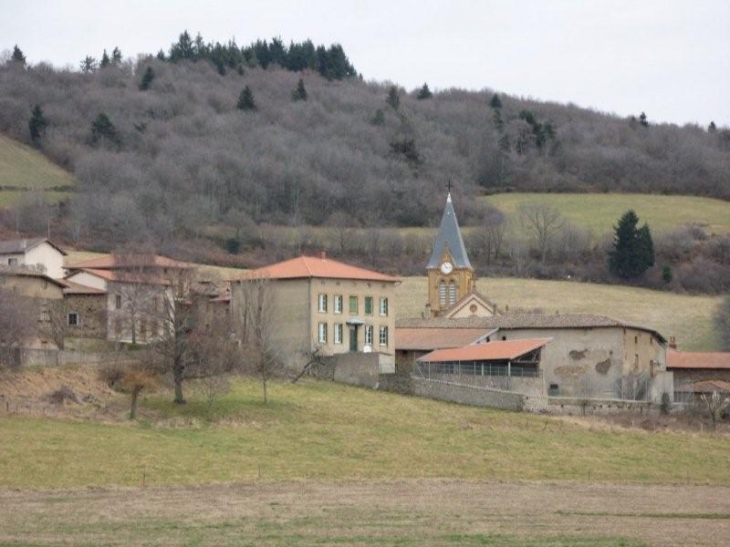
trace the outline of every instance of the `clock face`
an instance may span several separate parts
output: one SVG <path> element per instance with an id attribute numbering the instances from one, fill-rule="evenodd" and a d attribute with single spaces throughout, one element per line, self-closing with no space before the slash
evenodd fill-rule
<path id="1" fill-rule="evenodd" d="M 447 261 L 442 264 L 440 268 L 443 274 L 449 274 L 453 271 L 453 267 L 451 263 Z"/>

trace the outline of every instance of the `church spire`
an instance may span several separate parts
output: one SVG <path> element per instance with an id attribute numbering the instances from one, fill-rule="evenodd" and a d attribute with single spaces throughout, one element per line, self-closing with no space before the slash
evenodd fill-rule
<path id="1" fill-rule="evenodd" d="M 466 251 L 456 216 L 452 201 L 449 183 L 449 190 L 442 218 L 434 244 L 432 254 L 427 265 L 427 269 L 438 268 L 445 249 L 447 249 L 453 260 L 453 266 L 456 268 L 465 268 L 472 269 Z"/>

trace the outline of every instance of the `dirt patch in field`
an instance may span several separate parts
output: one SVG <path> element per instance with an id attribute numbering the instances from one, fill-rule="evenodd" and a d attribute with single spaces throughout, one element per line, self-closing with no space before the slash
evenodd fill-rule
<path id="1" fill-rule="evenodd" d="M 178 488 L 54 491 L 28 492 L 0 491 L 0 541 L 8 542 L 129 545 L 142 542 L 146 545 L 304 545 L 325 544 L 370 545 L 374 544 L 425 545 L 725 545 L 730 524 L 730 488 L 702 486 L 645 486 L 610 484 L 507 482 L 472 482 L 448 480 L 411 480 L 407 481 L 328 483 L 310 481 L 289 483 L 255 483 Z"/>
<path id="2" fill-rule="evenodd" d="M 653 410 L 649 413 L 640 413 L 636 411 L 628 411 L 582 416 L 557 416 L 556 419 L 571 424 L 587 428 L 591 430 L 609 432 L 619 430 L 626 430 L 650 432 L 684 432 L 711 433 L 722 436 L 730 437 L 730 421 L 726 420 L 719 422 L 713 427 L 708 417 L 703 412 L 693 411 L 674 412 L 666 415 Z"/>

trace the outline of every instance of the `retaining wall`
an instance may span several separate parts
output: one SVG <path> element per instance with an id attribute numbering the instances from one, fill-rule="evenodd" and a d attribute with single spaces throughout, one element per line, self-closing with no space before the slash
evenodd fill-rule
<path id="1" fill-rule="evenodd" d="M 20 349 L 20 366 L 60 366 L 72 364 L 102 364 L 123 361 L 134 360 L 134 355 L 127 352 L 93 352 L 69 350 L 41 349 L 26 349 Z"/>

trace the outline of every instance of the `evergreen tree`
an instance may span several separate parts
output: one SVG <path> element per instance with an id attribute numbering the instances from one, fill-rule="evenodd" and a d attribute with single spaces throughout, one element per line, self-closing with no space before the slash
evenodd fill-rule
<path id="1" fill-rule="evenodd" d="M 186 29 L 179 37 L 178 42 L 172 45 L 169 54 L 169 59 L 172 63 L 182 60 L 194 60 L 195 56 L 195 46 L 189 34 Z"/>
<path id="2" fill-rule="evenodd" d="M 103 55 L 100 62 L 100 68 L 104 68 L 110 65 L 111 61 L 107 53 L 106 49 L 103 50 Z"/>
<path id="3" fill-rule="evenodd" d="M 97 63 L 96 59 L 90 56 L 86 56 L 82 61 L 80 67 L 81 65 L 81 71 L 86 74 L 95 72 L 97 68 Z"/>
<path id="4" fill-rule="evenodd" d="M 398 91 L 397 86 L 391 86 L 388 91 L 388 95 L 386 100 L 387 104 L 395 110 L 399 109 L 400 99 Z"/>
<path id="5" fill-rule="evenodd" d="M 649 125 L 649 123 L 646 114 L 643 112 L 642 111 L 639 117 L 639 123 L 644 127 L 648 127 Z"/>
<path id="6" fill-rule="evenodd" d="M 419 90 L 416 96 L 417 100 L 424 100 L 432 98 L 433 95 L 428 86 L 425 82 L 422 87 Z"/>
<path id="7" fill-rule="evenodd" d="M 15 45 L 11 56 L 11 61 L 24 65 L 26 64 L 26 57 L 17 45 Z"/>
<path id="8" fill-rule="evenodd" d="M 45 130 L 48 125 L 48 121 L 44 116 L 41 106 L 36 104 L 32 110 L 31 117 L 29 121 L 29 129 L 31 141 L 35 143 L 39 143 L 44 134 Z"/>
<path id="9" fill-rule="evenodd" d="M 145 91 L 149 89 L 155 77 L 155 74 L 151 66 L 148 66 L 143 74 L 139 87 L 140 91 Z"/>
<path id="10" fill-rule="evenodd" d="M 716 125 L 714 121 L 711 121 L 708 127 L 708 132 L 714 133 L 717 129 Z"/>
<path id="11" fill-rule="evenodd" d="M 382 109 L 377 109 L 375 113 L 371 119 L 370 122 L 372 125 L 379 126 L 385 125 L 385 117 L 384 113 Z"/>
<path id="12" fill-rule="evenodd" d="M 117 66 L 121 64 L 122 60 L 122 54 L 121 50 L 117 47 L 115 45 L 115 48 L 113 49 L 111 61 L 113 65 Z"/>
<path id="13" fill-rule="evenodd" d="M 249 86 L 245 86 L 239 96 L 237 104 L 237 108 L 244 111 L 252 111 L 258 109 L 255 103 L 253 94 Z"/>
<path id="14" fill-rule="evenodd" d="M 292 92 L 292 101 L 306 101 L 308 97 L 307 91 L 306 91 L 303 80 L 300 78 L 297 85 L 296 89 Z"/>
<path id="15" fill-rule="evenodd" d="M 90 144 L 95 146 L 105 142 L 117 147 L 122 143 L 118 135 L 115 127 L 107 115 L 101 112 L 92 123 L 91 130 Z"/>
<path id="16" fill-rule="evenodd" d="M 502 103 L 498 95 L 498 94 L 495 93 L 492 97 L 490 104 L 491 108 L 495 109 L 499 109 L 502 107 Z"/>
<path id="17" fill-rule="evenodd" d="M 644 273 L 648 268 L 654 264 L 654 252 L 653 243 L 648 225 L 645 225 L 637 230 L 638 218 L 633 210 L 628 210 L 620 219 L 615 229 L 613 248 L 609 254 L 609 268 L 611 272 L 619 277 L 626 279 L 636 278 Z"/>
<path id="18" fill-rule="evenodd" d="M 165 62 L 167 59 L 165 52 L 161 49 L 160 49 L 157 54 L 156 56 L 158 60 Z"/>

